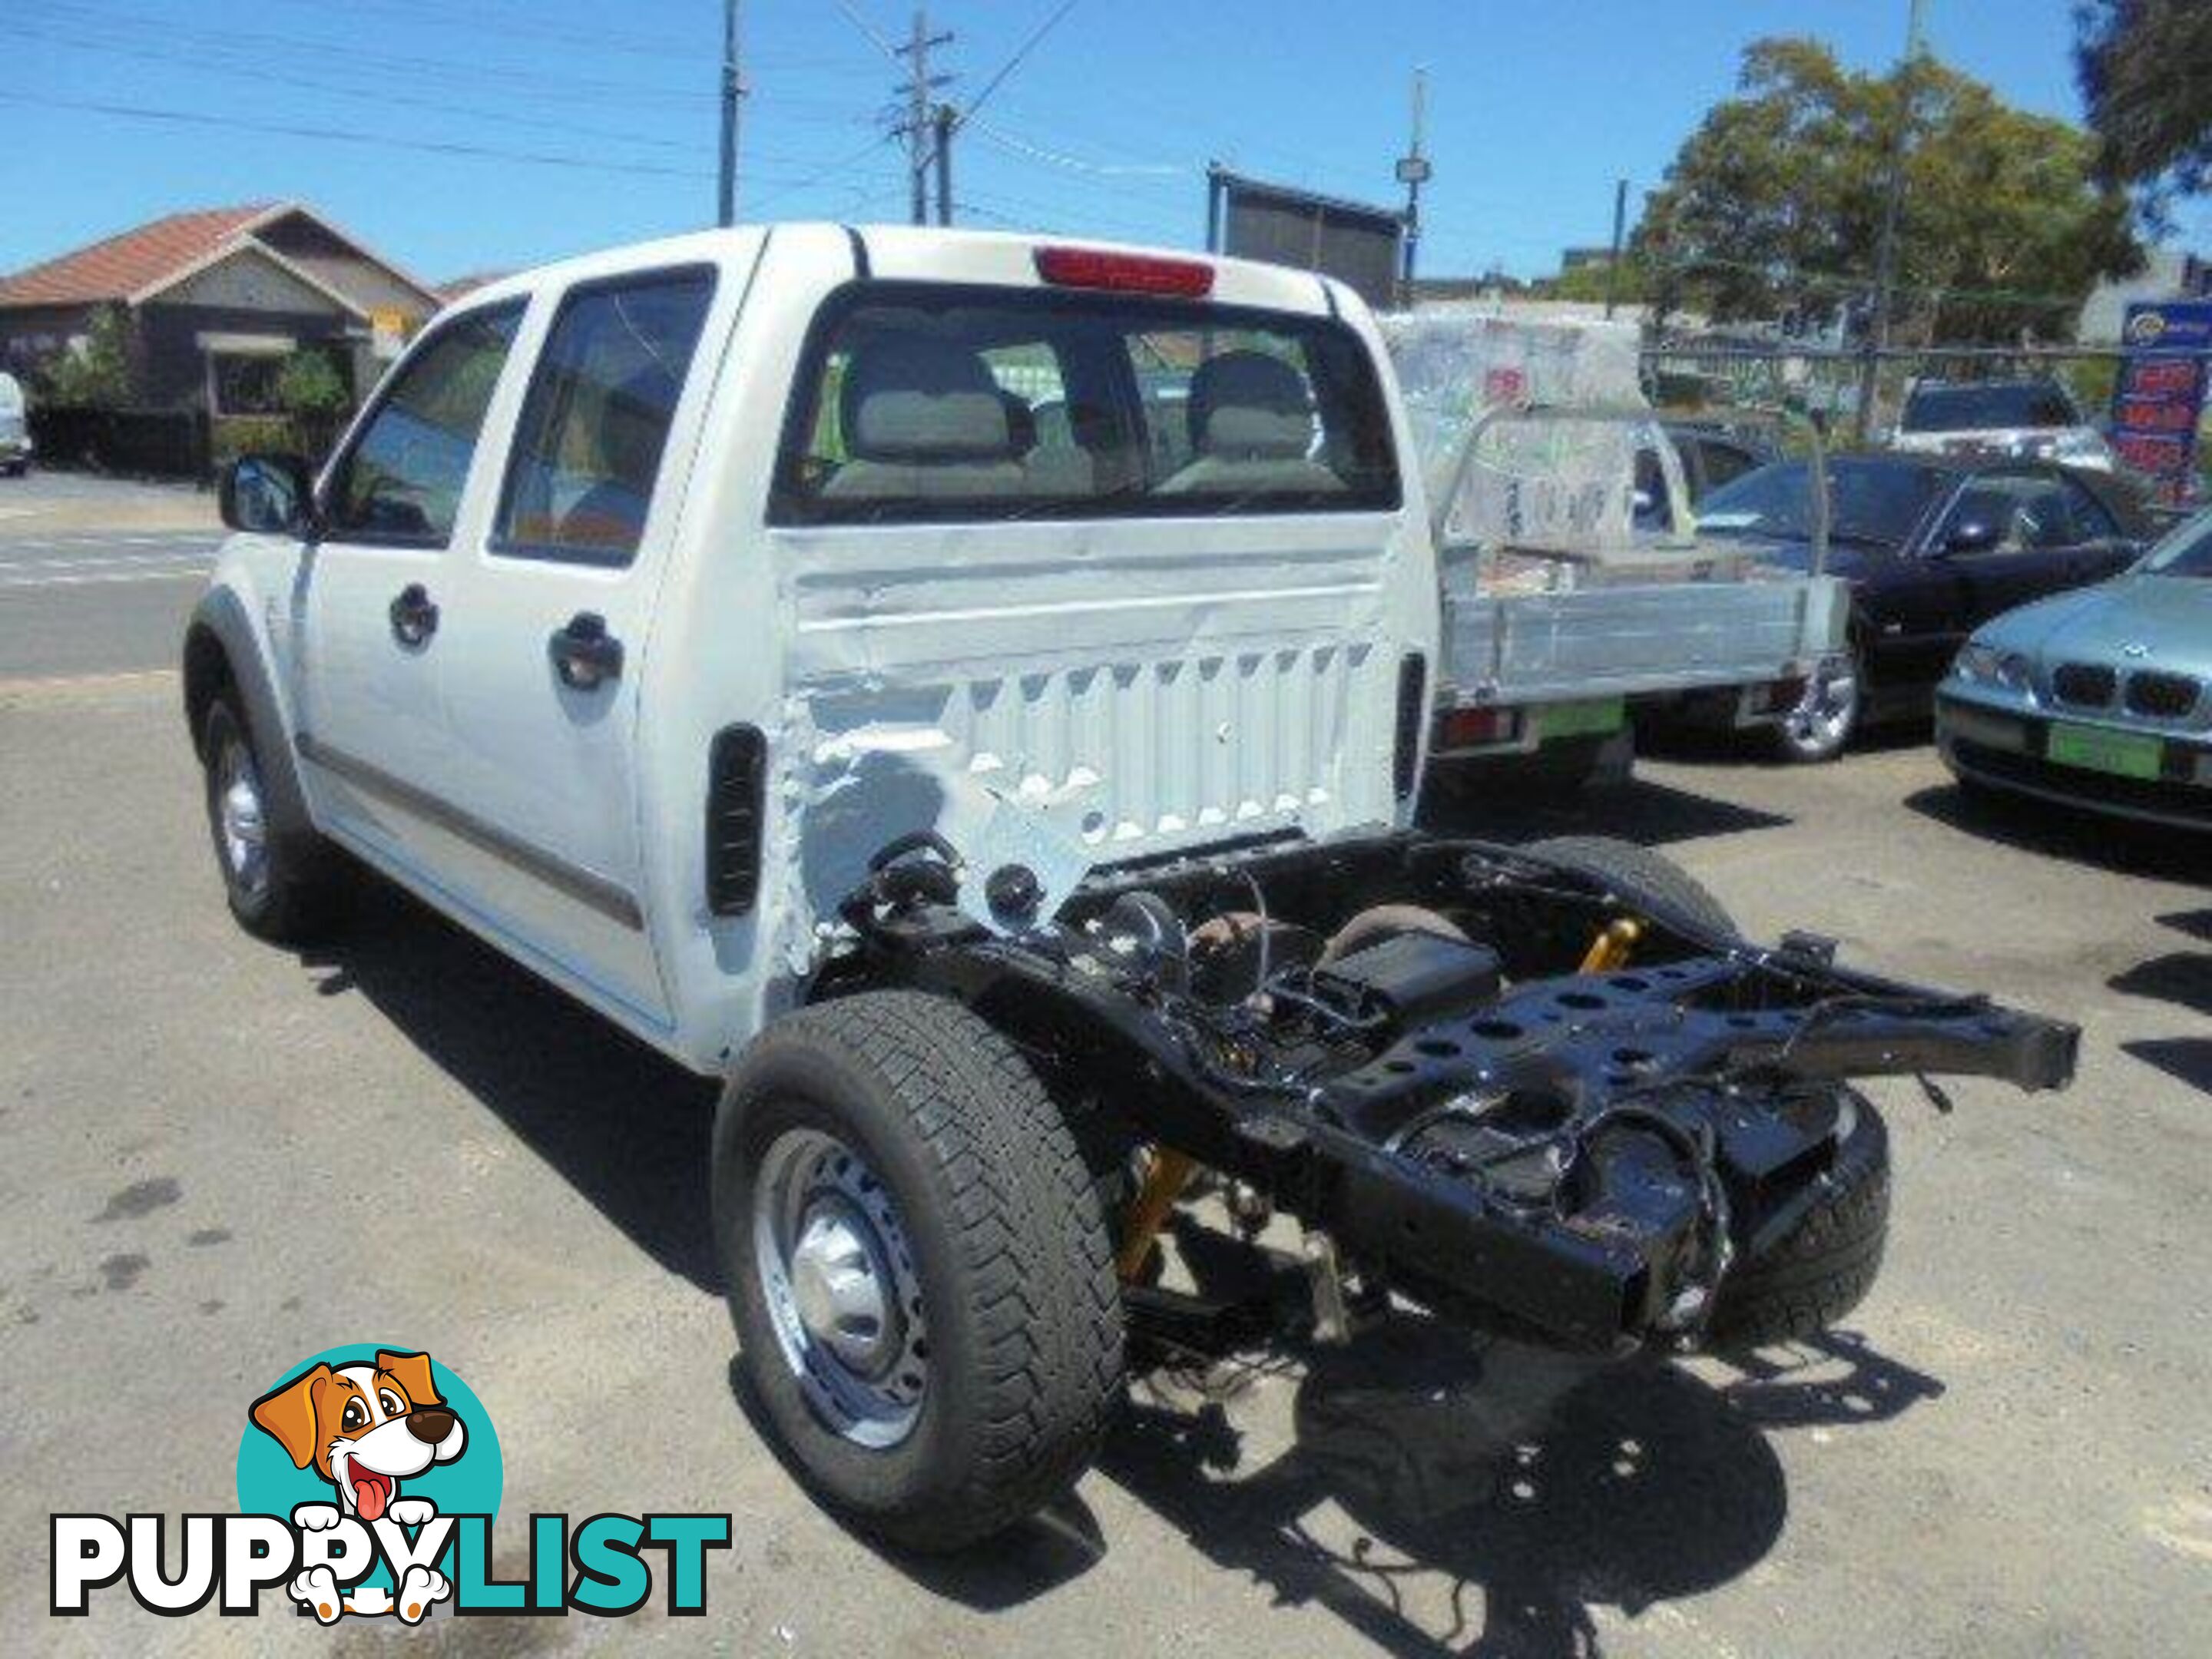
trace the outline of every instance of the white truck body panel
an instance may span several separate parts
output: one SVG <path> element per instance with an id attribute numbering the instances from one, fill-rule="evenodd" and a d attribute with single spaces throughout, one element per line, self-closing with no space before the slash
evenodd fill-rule
<path id="1" fill-rule="evenodd" d="M 820 226 L 703 234 L 558 265 L 470 295 L 463 313 L 521 297 L 528 306 L 489 408 L 450 545 L 437 550 L 357 550 L 241 535 L 229 543 L 214 579 L 250 596 L 295 732 L 392 774 L 444 811 L 310 760 L 301 776 L 319 828 L 558 984 L 689 1066 L 711 1071 L 801 993 L 870 854 L 902 832 L 935 826 L 963 847 L 986 832 L 1002 801 L 1080 866 L 1288 831 L 1315 836 L 1403 819 L 1412 805 L 1396 791 L 1399 665 L 1408 652 L 1435 659 L 1438 589 L 1421 483 L 1380 338 L 1355 295 L 1303 273 L 1218 260 L 1212 302 L 1344 319 L 1374 358 L 1401 465 L 1402 498 L 1392 511 L 772 526 L 766 503 L 805 340 L 824 300 L 855 278 L 862 246 L 869 277 L 1039 287 L 1031 238 Z M 564 292 L 624 273 L 708 264 L 716 292 L 668 438 L 642 544 L 621 569 L 503 556 L 489 537 L 526 383 Z M 716 732 L 741 721 L 763 731 L 771 764 L 758 902 L 744 915 L 711 915 L 703 886 L 706 757 Z M 588 695 L 562 688 L 547 671 L 547 635 L 580 611 L 599 614 L 628 651 L 621 678 Z M 436 639 L 416 657 L 395 659 L 384 611 L 404 580 L 422 582 L 441 608 Z"/>

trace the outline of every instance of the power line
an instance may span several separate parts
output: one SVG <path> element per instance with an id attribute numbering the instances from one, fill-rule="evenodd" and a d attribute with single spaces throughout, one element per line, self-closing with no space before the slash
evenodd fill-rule
<path id="1" fill-rule="evenodd" d="M 1026 140 L 993 123 L 979 120 L 970 108 L 963 117 L 963 125 L 971 126 L 988 141 L 1012 155 L 1098 178 L 1133 179 L 1149 178 L 1182 181 L 1202 176 L 1205 169 L 1197 162 L 1159 163 L 1097 163 Z"/>
<path id="2" fill-rule="evenodd" d="M 898 135 L 887 131 L 877 135 L 860 149 L 799 179 L 787 181 L 764 194 L 755 198 L 753 204 L 756 211 L 769 203 L 827 181 L 834 175 L 843 172 L 892 143 Z"/>
<path id="3" fill-rule="evenodd" d="M 263 68 L 242 62 L 143 46 L 85 41 L 32 27 L 14 29 L 15 35 L 88 55 L 161 63 L 386 106 L 418 108 L 470 119 L 690 154 L 696 149 L 696 143 L 643 134 L 579 125 L 564 118 L 528 116 L 381 89 L 374 90 Z"/>
<path id="4" fill-rule="evenodd" d="M 550 152 L 524 151 L 469 143 L 402 137 L 390 133 L 264 121 L 137 104 L 86 100 L 60 99 L 0 88 L 0 101 L 125 118 L 200 126 L 472 160 L 488 160 L 570 170 L 688 179 L 711 179 L 716 175 L 705 168 L 687 168 L 641 161 L 625 161 Z M 816 180 L 811 177 L 770 179 L 767 182 L 801 188 Z"/>
<path id="5" fill-rule="evenodd" d="M 280 50 L 321 54 L 351 69 L 375 66 L 462 77 L 479 85 L 490 79 L 518 86 L 625 98 L 713 102 L 715 94 L 692 88 L 579 76 L 507 65 L 363 50 L 354 44 L 301 37 L 258 29 L 204 29 L 179 24 L 171 19 L 78 3 L 74 0 L 50 0 L 50 9 L 68 15 L 62 21 L 150 29 L 167 35 L 196 36 L 202 43 L 235 51 L 248 40 Z"/>
<path id="6" fill-rule="evenodd" d="M 980 111 L 999 88 L 1042 40 L 1074 8 L 1079 0 L 1062 0 L 1062 3 L 1038 25 L 993 76 L 987 81 L 979 93 L 963 112 L 963 119 L 971 118 Z"/>
<path id="7" fill-rule="evenodd" d="M 900 50 L 883 35 L 847 0 L 832 0 L 835 5 L 856 30 L 896 65 L 900 63 Z"/>

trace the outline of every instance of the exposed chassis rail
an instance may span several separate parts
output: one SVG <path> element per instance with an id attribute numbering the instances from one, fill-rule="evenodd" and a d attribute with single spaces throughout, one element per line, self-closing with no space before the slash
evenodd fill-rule
<path id="1" fill-rule="evenodd" d="M 1093 876 L 1054 924 L 1010 937 L 991 933 L 949 908 L 949 872 L 860 898 L 847 910 L 865 939 L 852 982 L 902 983 L 958 998 L 1024 1044 L 1060 1085 L 1111 1107 L 1145 1139 L 1176 1149 L 1261 1190 L 1281 1210 L 1329 1233 L 1370 1273 L 1439 1308 L 1477 1308 L 1569 1345 L 1607 1349 L 1697 1330 L 1732 1256 L 1785 1231 L 1816 1190 L 1853 1099 L 1842 1080 L 1881 1075 L 1979 1074 L 2033 1090 L 2063 1087 L 2073 1076 L 2079 1030 L 2059 1022 L 1836 967 L 1821 941 L 1796 936 L 1774 949 L 1711 935 L 1687 918 L 1637 906 L 1646 943 L 1635 966 L 1601 974 L 1557 971 L 1629 906 L 1589 878 L 1491 844 L 1408 833 L 1274 847 Z M 1450 910 L 1499 946 L 1510 989 L 1475 986 L 1411 1019 L 1352 1008 L 1346 1022 L 1304 1017 L 1322 978 L 1292 967 L 1235 1005 L 1203 1002 L 1157 964 L 1130 964 L 1098 944 L 1116 901 L 1138 893 L 1194 909 L 1250 891 L 1279 919 L 1334 921 L 1372 902 L 1416 903 Z"/>

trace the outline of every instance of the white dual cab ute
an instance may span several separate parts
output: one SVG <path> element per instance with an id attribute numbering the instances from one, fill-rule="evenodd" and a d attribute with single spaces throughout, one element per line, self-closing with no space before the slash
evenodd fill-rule
<path id="1" fill-rule="evenodd" d="M 222 480 L 230 539 L 184 644 L 185 702 L 228 904 L 249 931 L 287 941 L 333 924 L 359 866 L 386 876 L 687 1067 L 726 1078 L 710 1170 L 718 1246 L 749 1383 L 794 1468 L 838 1513 L 895 1540 L 950 1548 L 1005 1528 L 1067 1486 L 1091 1458 L 1132 1354 L 1350 1337 L 1366 1319 L 1413 1306 L 1595 1350 L 1742 1341 L 1812 1328 L 1856 1303 L 1880 1260 L 1888 1184 L 1883 1125 L 1847 1076 L 1955 1070 L 2057 1087 L 2073 1069 L 2071 1027 L 1840 969 L 1815 935 L 1756 948 L 1682 872 L 1624 843 L 1583 838 L 1510 848 L 1413 828 L 1439 626 L 1435 551 L 1393 377 L 1368 311 L 1337 283 L 1265 265 L 997 235 L 798 226 L 711 233 L 568 263 L 489 286 L 433 320 L 392 370 L 318 475 L 283 456 L 241 459 Z M 1235 1292 L 1192 1279 L 1231 1257 L 1256 1267 Z"/>

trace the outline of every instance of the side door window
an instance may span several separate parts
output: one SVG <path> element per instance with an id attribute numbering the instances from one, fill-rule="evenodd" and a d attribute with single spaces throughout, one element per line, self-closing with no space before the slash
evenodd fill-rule
<path id="1" fill-rule="evenodd" d="M 1937 545 L 1948 550 L 1965 588 L 1966 624 L 1970 627 L 2011 608 L 2057 590 L 2076 579 L 2070 567 L 2075 525 L 2060 478 L 2033 472 L 1984 474 L 1969 482 L 1947 517 Z"/>
<path id="2" fill-rule="evenodd" d="M 656 274 L 577 289 L 564 300 L 550 329 L 520 415 L 492 545 L 501 553 L 601 565 L 625 566 L 634 558 L 643 536 L 670 426 L 714 291 L 713 272 L 700 269 Z"/>
<path id="3" fill-rule="evenodd" d="M 2140 550 L 2102 500 L 2075 477 L 2065 477 L 2059 481 L 2067 498 L 2074 530 L 2073 540 L 2078 573 L 2087 578 L 2099 579 L 2115 574 L 2133 562 Z"/>
<path id="4" fill-rule="evenodd" d="M 328 540 L 422 548 L 441 548 L 449 541 L 487 410 L 523 313 L 520 301 L 471 313 L 441 325 L 386 389 L 331 477 L 325 514 Z"/>

